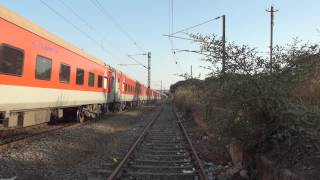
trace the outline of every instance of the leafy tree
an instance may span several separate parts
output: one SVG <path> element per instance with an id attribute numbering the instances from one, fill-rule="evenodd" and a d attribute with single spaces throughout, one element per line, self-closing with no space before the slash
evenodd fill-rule
<path id="1" fill-rule="evenodd" d="M 228 42 L 226 45 L 226 73 L 249 74 L 256 74 L 262 71 L 265 66 L 264 61 L 262 57 L 258 55 L 259 53 L 256 48 L 252 48 L 247 45 L 238 45 L 234 42 Z M 213 76 L 217 76 L 221 75 L 221 67 L 223 54 L 222 51 L 222 40 L 218 36 L 214 35 L 188 34 L 193 39 L 195 43 L 199 43 L 200 50 L 196 52 L 204 56 L 202 60 L 210 64 L 207 66 L 201 66 L 211 72 L 207 75 L 208 77 Z"/>

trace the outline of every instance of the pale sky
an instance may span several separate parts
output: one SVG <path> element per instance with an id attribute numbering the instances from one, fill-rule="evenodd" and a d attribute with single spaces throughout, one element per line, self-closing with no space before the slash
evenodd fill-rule
<path id="1" fill-rule="evenodd" d="M 203 79 L 205 71 L 198 66 L 203 65 L 198 55 L 187 53 L 176 53 L 177 65 L 172 55 L 170 41 L 162 35 L 169 33 L 169 0 L 53 0 L 0 0 L 0 4 L 44 28 L 89 53 L 138 80 L 146 84 L 147 80 L 147 73 L 145 69 L 139 66 L 121 66 L 117 64 L 131 64 L 136 63 L 125 55 L 128 54 L 140 54 L 142 50 L 152 52 L 152 75 L 151 80 L 153 88 L 160 88 L 160 80 L 163 80 L 163 85 L 166 89 L 173 83 L 181 79 L 173 74 L 189 72 L 191 64 L 195 75 L 201 73 Z M 292 37 L 299 37 L 304 40 L 318 43 L 320 36 L 320 21 L 319 0 L 230 0 L 173 0 L 173 28 L 174 32 L 224 14 L 226 15 L 226 33 L 227 41 L 234 41 L 241 44 L 247 44 L 253 47 L 257 47 L 260 51 L 267 53 L 269 44 L 269 27 L 270 19 L 269 15 L 265 10 L 273 4 L 278 11 L 275 15 L 274 44 L 284 44 L 291 41 Z M 194 29 L 188 32 L 208 34 L 213 32 L 221 36 L 221 20 L 217 20 Z M 173 43 L 175 48 L 196 50 L 197 46 L 189 41 L 175 39 Z M 147 56 L 135 56 L 141 62 L 147 65 Z M 45 3 L 73 24 L 68 23 L 45 5 Z M 95 5 L 96 1 L 100 3 L 105 11 L 101 12 Z M 88 34 L 89 38 L 80 32 Z M 76 15 L 68 8 L 72 8 Z"/>

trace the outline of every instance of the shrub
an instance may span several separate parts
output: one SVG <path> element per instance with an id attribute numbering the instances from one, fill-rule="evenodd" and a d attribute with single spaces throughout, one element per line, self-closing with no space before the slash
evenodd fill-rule
<path id="1" fill-rule="evenodd" d="M 320 92 L 319 49 L 317 45 L 302 44 L 301 46 L 296 45 L 299 43 L 296 39 L 293 44 L 284 47 L 276 46 L 274 70 L 272 74 L 269 73 L 269 64 L 261 62 L 261 57 L 256 55 L 255 49 L 247 46 L 238 46 L 233 43 L 229 43 L 227 50 L 229 59 L 227 72 L 223 74 L 217 69 L 213 70 L 204 81 L 194 80 L 181 81 L 171 87 L 171 90 L 174 94 L 176 105 L 187 112 L 191 112 L 193 107 L 200 109 L 201 119 L 209 125 L 208 131 L 213 134 L 218 139 L 230 139 L 235 138 L 242 141 L 248 149 L 257 150 L 265 144 L 287 141 L 300 135 L 304 128 L 318 127 L 320 114 L 318 109 Z M 209 36 L 193 35 L 192 37 L 201 42 L 200 52 L 212 52 L 206 54 L 204 60 L 211 63 L 213 69 L 215 65 L 221 61 L 221 51 L 213 49 L 222 43 L 214 37 L 210 38 Z"/>

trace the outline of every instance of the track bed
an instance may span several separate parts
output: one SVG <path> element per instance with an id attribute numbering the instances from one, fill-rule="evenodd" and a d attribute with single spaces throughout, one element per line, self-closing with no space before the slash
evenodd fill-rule
<path id="1" fill-rule="evenodd" d="M 165 105 L 158 115 L 145 129 L 145 130 L 135 144 L 131 148 L 126 156 L 108 179 L 137 179 L 142 180 L 146 179 L 159 180 L 167 179 L 178 180 L 184 180 L 205 179 L 201 176 L 201 172 L 195 152 L 192 151 L 192 145 L 189 144 L 188 139 L 183 131 L 182 125 L 178 122 L 172 108 L 172 105 Z"/>

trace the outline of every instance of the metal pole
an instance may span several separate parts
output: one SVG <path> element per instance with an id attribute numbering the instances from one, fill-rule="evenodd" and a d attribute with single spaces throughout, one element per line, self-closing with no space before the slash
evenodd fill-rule
<path id="1" fill-rule="evenodd" d="M 273 6 L 271 6 L 271 10 L 270 14 L 271 12 L 270 27 L 270 72 L 272 75 L 273 68 L 272 70 L 273 65 L 272 61 L 273 53 L 273 24 L 274 26 L 273 20 L 274 16 L 273 11 L 274 13 Z"/>
<path id="2" fill-rule="evenodd" d="M 151 76 L 151 52 L 148 52 L 148 88 L 150 88 L 150 83 L 151 79 L 150 74 Z"/>
<path id="3" fill-rule="evenodd" d="M 147 94 L 148 100 L 150 100 L 150 88 L 151 74 L 151 52 L 148 52 L 148 96 Z"/>
<path id="4" fill-rule="evenodd" d="M 192 65 L 191 66 L 191 80 L 193 77 Z"/>
<path id="5" fill-rule="evenodd" d="M 160 99 L 162 99 L 162 79 L 161 81 L 161 86 L 160 95 Z"/>
<path id="6" fill-rule="evenodd" d="M 270 74 L 272 74 L 273 70 L 273 35 L 274 19 L 274 12 L 278 12 L 276 11 L 275 11 L 273 6 L 272 5 L 270 10 L 265 10 L 268 12 L 270 12 Z"/>
<path id="7" fill-rule="evenodd" d="M 225 74 L 226 68 L 225 70 L 226 60 L 226 52 L 225 45 L 226 41 L 225 36 L 225 15 L 222 15 L 222 74 Z"/>

